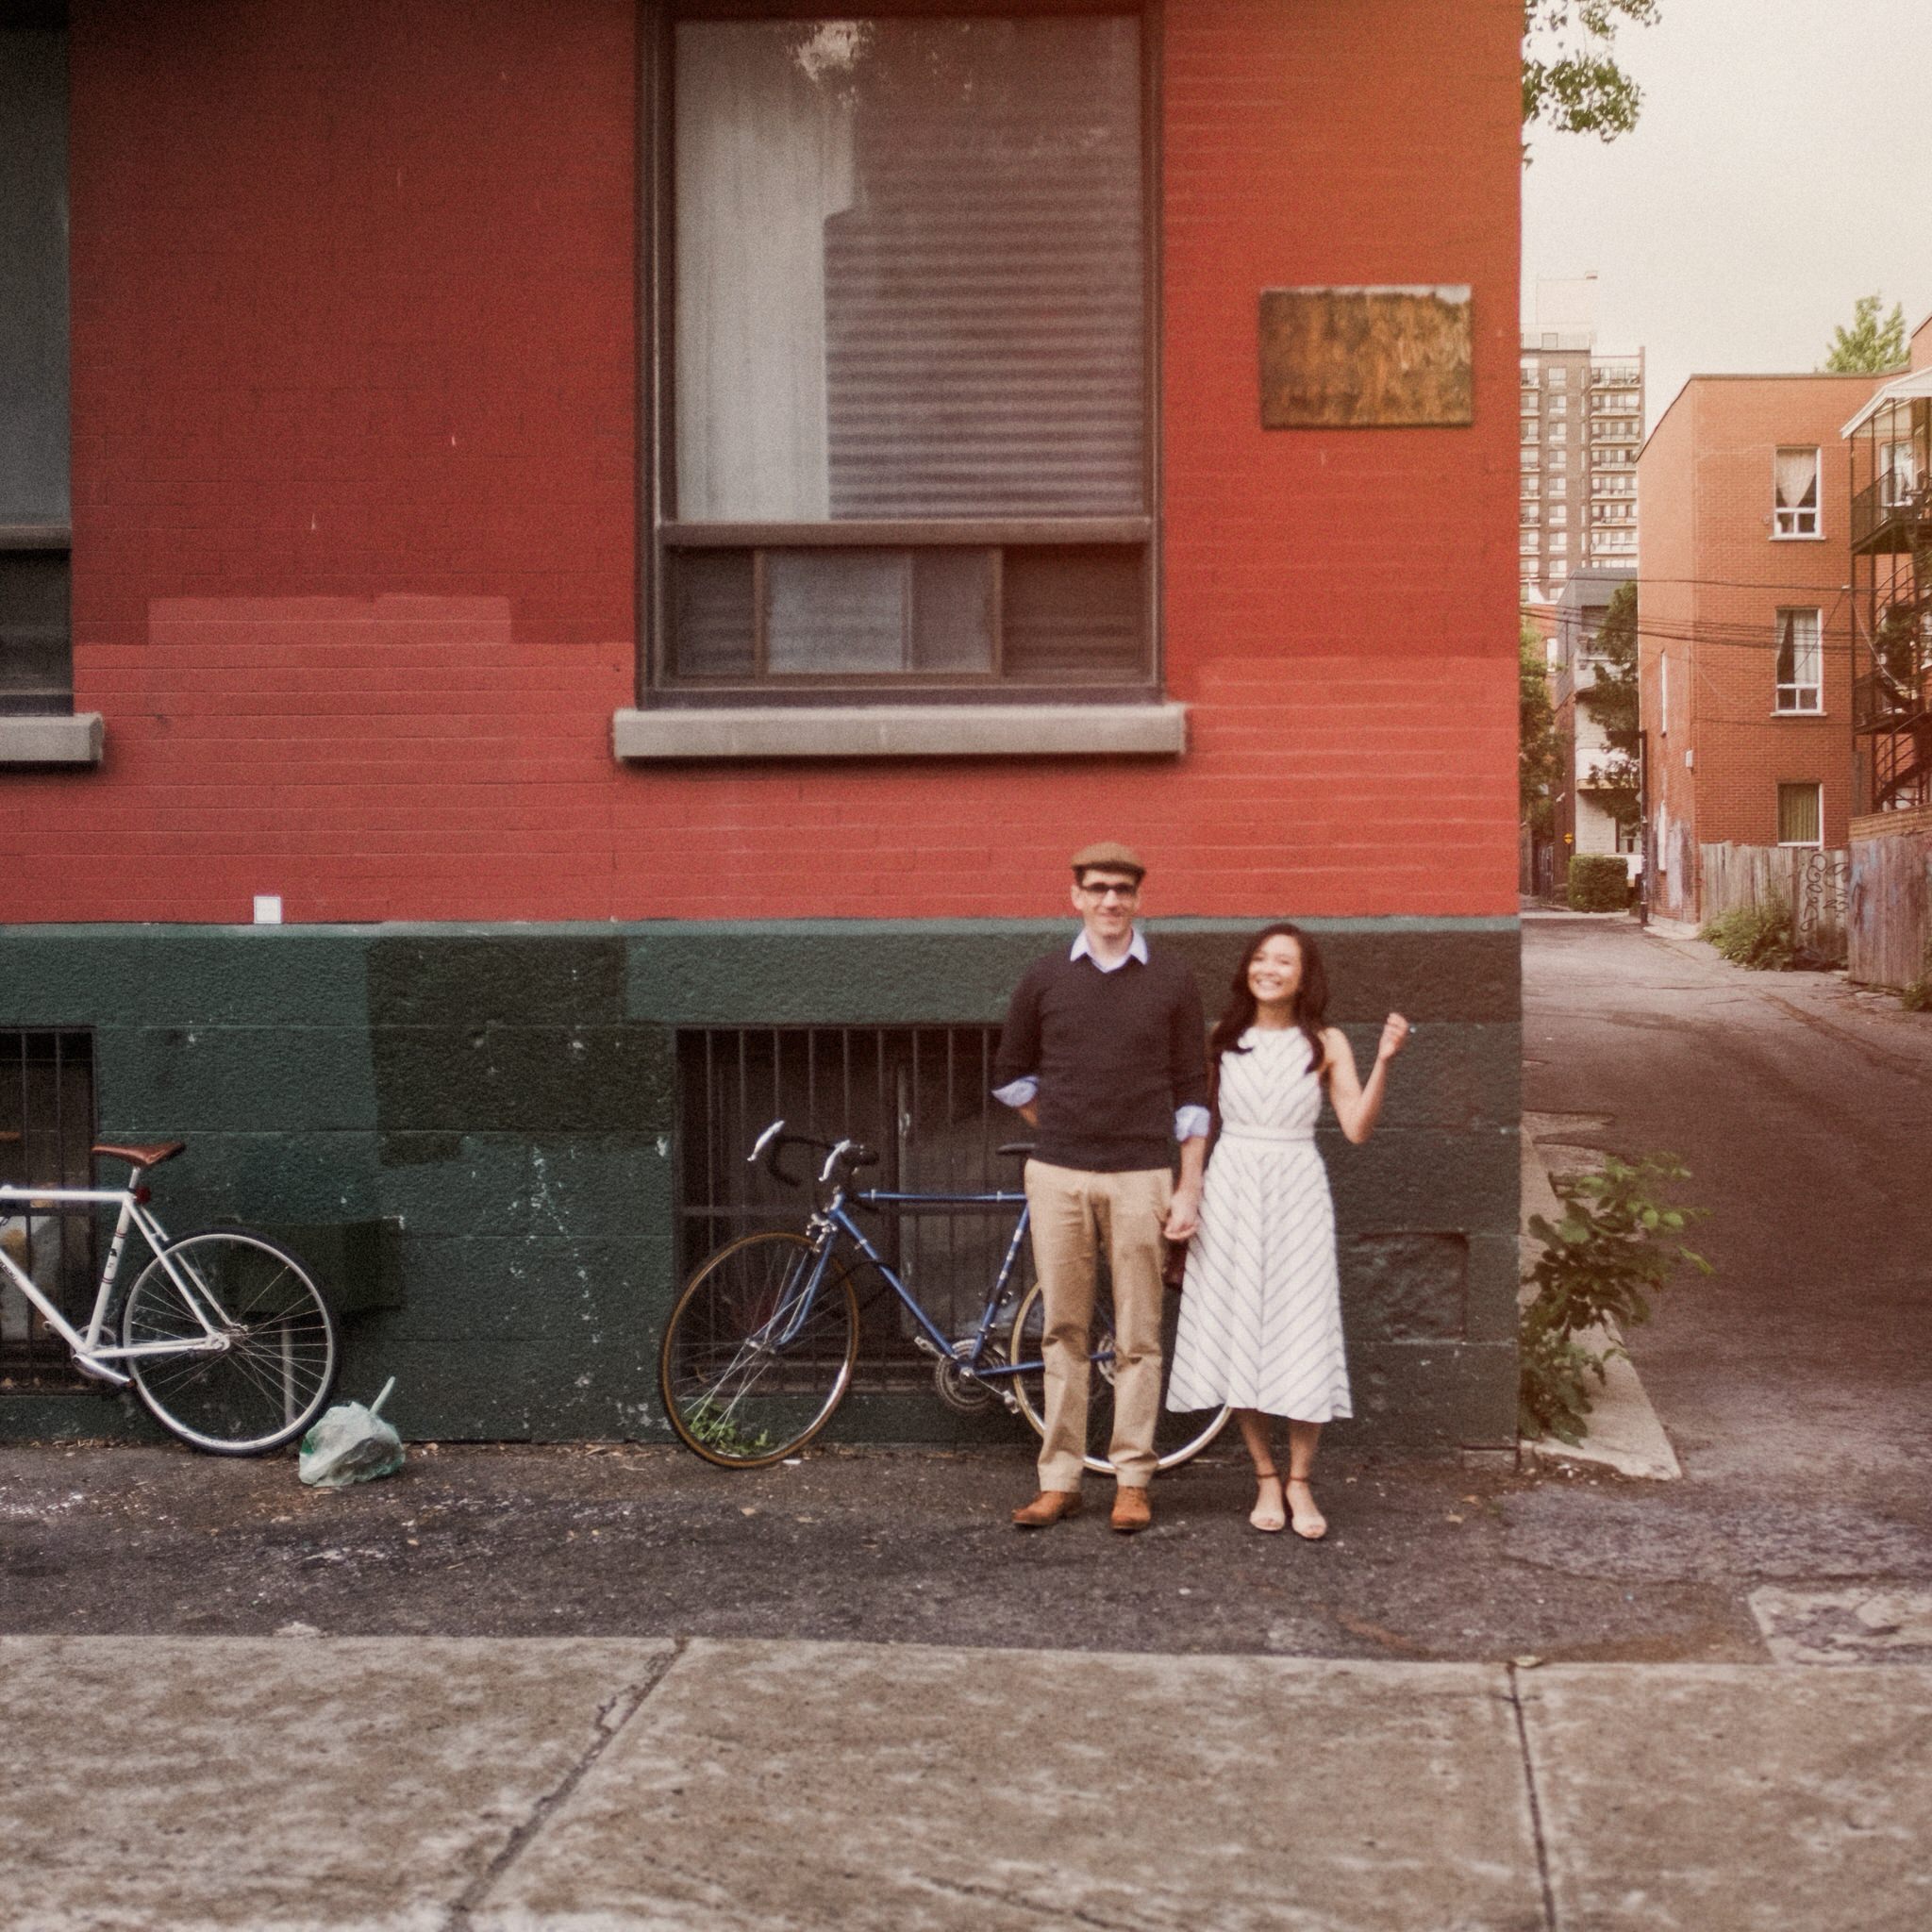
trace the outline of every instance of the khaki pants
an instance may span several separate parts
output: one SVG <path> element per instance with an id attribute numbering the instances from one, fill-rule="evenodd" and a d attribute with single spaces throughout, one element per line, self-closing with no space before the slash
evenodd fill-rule
<path id="1" fill-rule="evenodd" d="M 1113 1370 L 1114 1425 L 1109 1456 L 1121 1485 L 1144 1488 L 1156 1469 L 1154 1440 L 1161 1397 L 1162 1235 L 1174 1186 L 1167 1169 L 1114 1173 L 1078 1171 L 1028 1159 L 1024 1172 L 1036 1272 L 1041 1288 L 1044 1320 L 1045 1433 L 1039 1459 L 1040 1486 L 1045 1490 L 1074 1491 L 1080 1487 L 1087 1437 L 1090 1376 L 1090 1335 L 1100 1246 L 1105 1244 L 1111 1278 L 1115 1327 Z"/>

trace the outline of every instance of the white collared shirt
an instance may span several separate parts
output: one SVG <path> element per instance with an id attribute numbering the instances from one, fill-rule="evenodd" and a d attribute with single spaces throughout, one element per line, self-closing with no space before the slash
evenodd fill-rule
<path id="1" fill-rule="evenodd" d="M 1070 947 L 1070 962 L 1086 958 L 1102 973 L 1117 972 L 1131 960 L 1146 966 L 1149 957 L 1146 940 L 1138 925 L 1134 926 L 1126 952 L 1110 960 L 1103 960 L 1093 951 L 1084 924 Z M 1206 1107 L 1185 1106 L 1175 1110 L 1174 1132 L 1176 1142 L 1208 1136 L 1211 1118 Z M 992 1091 L 992 1097 L 1008 1107 L 1016 1109 L 1031 1103 L 1038 1096 L 1038 1078 L 1029 1074 Z"/>
<path id="2" fill-rule="evenodd" d="M 1148 964 L 1149 955 L 1145 939 L 1138 926 L 1132 927 L 1128 947 L 1124 953 L 1110 960 L 1104 960 L 1093 952 L 1089 934 L 1084 924 L 1073 941 L 1069 955 L 1070 961 L 1087 958 L 1101 973 L 1111 973 L 1124 967 L 1130 959 L 1144 965 Z"/>

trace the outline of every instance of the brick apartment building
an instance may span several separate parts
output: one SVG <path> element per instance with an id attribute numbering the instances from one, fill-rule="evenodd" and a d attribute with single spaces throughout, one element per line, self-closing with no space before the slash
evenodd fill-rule
<path id="1" fill-rule="evenodd" d="M 1649 764 L 1650 833 L 1657 864 L 1650 903 L 1672 917 L 1699 918 L 1698 847 L 1703 844 L 1843 848 L 1851 808 L 1852 601 L 1848 591 L 1849 483 L 1840 430 L 1879 383 L 1873 375 L 1693 375 L 1674 398 L 1646 441 L 1638 469 L 1642 518 L 1640 556 L 1641 700 Z"/>
<path id="2" fill-rule="evenodd" d="M 1305 916 L 1325 936 L 1341 1019 L 1366 1042 L 1391 1005 L 1423 1023 L 1374 1143 L 1336 1166 L 1352 1351 L 1366 1434 L 1450 1443 L 1513 1441 L 1518 1026 L 1514 766 L 1518 0 L 1016 0 L 998 16 L 885 0 L 856 20 L 727 0 L 78 0 L 6 11 L 0 163 L 28 190 L 0 236 L 13 362 L 0 373 L 0 827 L 9 888 L 0 947 L 0 1127 L 25 1125 L 26 1168 L 84 1174 L 92 1134 L 189 1139 L 156 1188 L 175 1224 L 225 1215 L 300 1228 L 350 1263 L 349 1387 L 397 1374 L 404 1426 L 441 1437 L 658 1435 L 653 1343 L 679 1272 L 748 1217 L 741 1150 L 767 1116 L 875 1137 L 904 1184 L 992 1178 L 984 1055 L 1017 973 L 1066 931 L 1067 853 L 1104 835 L 1145 850 L 1156 942 L 1184 949 L 1215 1002 L 1243 934 L 1264 917 Z M 878 1331 L 850 1426 L 903 1436 L 951 1426 L 900 1334 Z M 100 1396 L 71 1393 L 13 1311 L 0 1429 L 105 1427 Z"/>

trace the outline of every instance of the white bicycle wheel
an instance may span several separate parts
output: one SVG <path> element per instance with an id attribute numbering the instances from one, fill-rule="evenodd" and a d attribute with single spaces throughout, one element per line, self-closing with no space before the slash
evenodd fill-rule
<path id="1" fill-rule="evenodd" d="M 1157 1468 L 1164 1472 L 1189 1460 L 1214 1441 L 1233 1412 L 1229 1407 L 1174 1413 L 1164 1407 L 1167 1366 L 1172 1360 L 1179 1296 L 1165 1294 L 1162 1328 L 1163 1400 L 1156 1433 Z M 1010 1379 L 1022 1414 L 1038 1436 L 1045 1435 L 1045 1404 L 1042 1358 L 1043 1300 L 1039 1283 L 1030 1286 L 1016 1310 L 1008 1344 L 1014 1363 L 1030 1364 Z M 1090 1348 L 1095 1357 L 1090 1390 L 1084 1466 L 1098 1474 L 1111 1474 L 1112 1466 L 1106 1453 L 1113 1426 L 1110 1301 L 1104 1284 L 1097 1291 Z"/>
<path id="2" fill-rule="evenodd" d="M 266 1236 L 238 1227 L 192 1233 L 169 1242 L 134 1281 L 123 1311 L 122 1337 L 125 1346 L 172 1345 L 168 1352 L 128 1357 L 124 1364 L 147 1409 L 171 1432 L 198 1448 L 223 1455 L 260 1454 L 298 1438 L 324 1410 L 340 1357 L 335 1322 L 320 1291 L 297 1257 Z M 216 1352 L 198 1348 L 208 1333 L 196 1302 L 226 1344 Z"/>

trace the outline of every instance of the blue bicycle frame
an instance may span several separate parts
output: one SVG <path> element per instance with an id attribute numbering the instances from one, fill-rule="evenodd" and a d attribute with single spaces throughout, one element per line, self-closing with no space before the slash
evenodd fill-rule
<path id="1" fill-rule="evenodd" d="M 989 1352 L 1030 1224 L 1030 1211 L 1024 1192 L 999 1191 L 969 1193 L 897 1191 L 869 1189 L 849 1193 L 842 1171 L 837 1180 L 831 1179 L 847 1141 L 832 1149 L 820 1182 L 831 1185 L 831 1195 L 808 1218 L 807 1230 L 814 1249 L 814 1262 L 793 1291 L 788 1291 L 763 1328 L 763 1346 L 779 1351 L 795 1341 L 812 1309 L 831 1258 L 842 1237 L 870 1264 L 897 1298 L 915 1324 L 914 1344 L 925 1353 L 952 1364 L 974 1379 L 991 1384 L 1008 1407 L 1018 1407 L 1017 1398 L 1001 1383 L 1044 1369 L 1043 1359 L 1003 1360 Z M 852 1217 L 847 1201 L 874 1210 L 911 1208 L 1019 1209 L 1016 1223 L 984 1307 L 971 1338 L 953 1339 L 938 1326 L 891 1263 Z M 752 1151 L 755 1161 L 783 1124 L 774 1123 Z M 1113 1360 L 1110 1346 L 1091 1352 L 1088 1359 L 1099 1365 Z"/>

